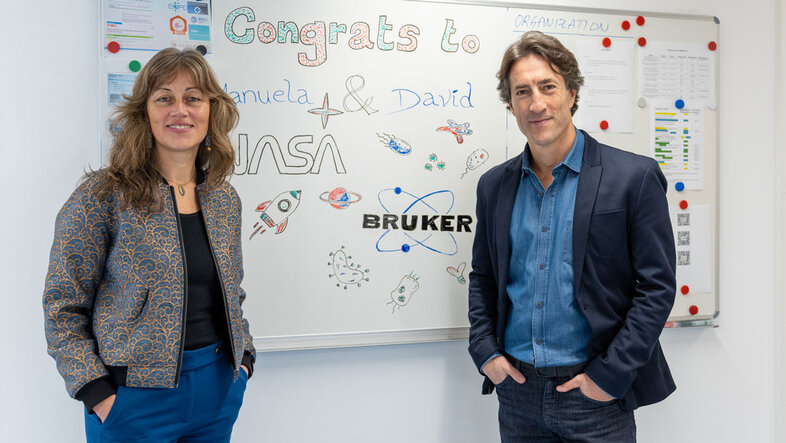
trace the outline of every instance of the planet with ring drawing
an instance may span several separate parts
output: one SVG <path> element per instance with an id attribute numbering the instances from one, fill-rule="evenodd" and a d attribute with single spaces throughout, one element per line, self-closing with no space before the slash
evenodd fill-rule
<path id="1" fill-rule="evenodd" d="M 338 187 L 330 191 L 325 191 L 320 196 L 320 200 L 328 203 L 333 207 L 337 209 L 346 209 L 352 204 L 361 200 L 361 196 L 354 192 L 348 191 L 342 187 Z"/>

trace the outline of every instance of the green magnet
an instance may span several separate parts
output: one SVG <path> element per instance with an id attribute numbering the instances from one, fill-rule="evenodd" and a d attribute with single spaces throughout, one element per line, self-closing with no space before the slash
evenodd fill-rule
<path id="1" fill-rule="evenodd" d="M 134 72 L 138 72 L 141 68 L 141 64 L 139 61 L 135 60 L 132 61 L 128 64 L 130 71 Z"/>

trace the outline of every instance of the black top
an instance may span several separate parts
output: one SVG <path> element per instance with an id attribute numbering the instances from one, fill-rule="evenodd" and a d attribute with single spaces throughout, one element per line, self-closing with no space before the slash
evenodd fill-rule
<path id="1" fill-rule="evenodd" d="M 226 317 L 220 282 L 210 247 L 201 211 L 193 214 L 180 214 L 185 254 L 187 274 L 187 306 L 185 332 L 185 350 L 191 350 L 201 348 L 220 341 L 229 343 Z"/>
<path id="2" fill-rule="evenodd" d="M 201 211 L 193 214 L 179 214 L 182 229 L 187 273 L 187 305 L 184 348 L 188 350 L 197 349 L 221 341 L 227 344 L 230 343 L 226 315 L 220 282 Z M 125 385 L 126 367 L 107 367 L 110 375 L 99 378 L 85 385 L 75 395 L 76 399 L 82 401 L 90 413 L 96 404 L 115 393 L 117 385 Z M 253 373 L 254 359 L 250 353 L 246 351 L 241 362 L 249 371 L 249 378 Z"/>

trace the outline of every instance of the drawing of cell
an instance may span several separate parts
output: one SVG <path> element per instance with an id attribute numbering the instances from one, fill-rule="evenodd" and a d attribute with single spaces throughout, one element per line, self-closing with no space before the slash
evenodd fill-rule
<path id="1" fill-rule="evenodd" d="M 449 119 L 447 121 L 448 125 L 439 127 L 435 130 L 440 131 L 444 131 L 452 133 L 456 137 L 457 143 L 461 144 L 464 141 L 463 136 L 466 135 L 470 135 L 474 132 L 468 127 L 470 126 L 469 122 L 465 122 L 461 124 L 458 123 L 453 120 Z"/>
<path id="2" fill-rule="evenodd" d="M 428 157 L 427 163 L 424 164 L 424 168 L 429 172 L 433 171 L 435 167 L 440 171 L 445 171 L 446 167 L 446 163 L 443 161 L 438 161 L 438 157 L 436 153 L 431 153 Z"/>
<path id="3" fill-rule="evenodd" d="M 470 154 L 466 161 L 466 168 L 464 172 L 460 178 L 463 178 L 464 174 L 465 176 L 469 170 L 473 170 L 477 168 L 483 164 L 488 160 L 489 156 L 488 152 L 484 149 L 481 148 L 474 151 Z"/>
<path id="4" fill-rule="evenodd" d="M 404 140 L 397 137 L 395 135 L 384 133 L 381 136 L 378 132 L 377 135 L 381 142 L 392 151 L 397 154 L 402 155 L 409 155 L 412 149 L 410 144 Z"/>
<path id="5" fill-rule="evenodd" d="M 329 254 L 331 260 L 328 264 L 334 273 L 329 274 L 329 278 L 334 278 L 339 282 L 335 285 L 339 287 L 343 286 L 345 290 L 352 285 L 359 287 L 363 281 L 369 282 L 369 269 L 365 269 L 361 270 L 361 265 L 351 262 L 352 256 L 347 255 L 343 246 L 338 250 Z"/>
<path id="6" fill-rule="evenodd" d="M 465 284 L 466 280 L 463 274 L 466 266 L 466 262 L 461 262 L 456 269 L 452 266 L 448 266 L 446 270 L 451 275 L 457 279 L 458 283 Z"/>
<path id="7" fill-rule="evenodd" d="M 389 305 L 393 305 L 391 313 L 394 313 L 396 309 L 399 309 L 408 304 L 414 294 L 419 288 L 418 277 L 411 273 L 402 277 L 398 285 L 390 293 L 391 300 L 385 304 Z"/>

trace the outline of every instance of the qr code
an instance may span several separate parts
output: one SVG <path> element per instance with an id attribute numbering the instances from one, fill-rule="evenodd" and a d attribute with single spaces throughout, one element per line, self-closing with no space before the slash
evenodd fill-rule
<path id="1" fill-rule="evenodd" d="M 678 236 L 678 240 L 677 245 L 680 246 L 689 246 L 690 244 L 690 231 L 679 231 L 677 232 Z"/>
<path id="2" fill-rule="evenodd" d="M 677 214 L 677 226 L 690 226 L 690 214 L 688 213 L 681 213 Z"/>
<path id="3" fill-rule="evenodd" d="M 678 265 L 681 266 L 689 266 L 690 264 L 690 251 L 677 251 L 678 253 Z"/>

